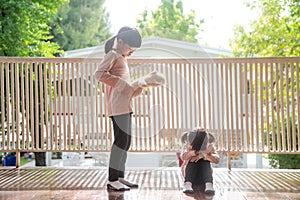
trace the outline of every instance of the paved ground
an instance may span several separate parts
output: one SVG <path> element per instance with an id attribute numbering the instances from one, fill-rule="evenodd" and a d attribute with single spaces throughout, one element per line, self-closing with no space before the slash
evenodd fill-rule
<path id="1" fill-rule="evenodd" d="M 35 199 L 33 200 L 48 199 L 112 199 L 140 200 L 149 199 L 154 200 L 185 199 L 189 200 L 194 199 L 233 200 L 296 200 L 300 199 L 300 170 L 260 170 L 234 169 L 230 172 L 226 169 L 214 168 L 214 177 L 216 193 L 214 196 L 208 196 L 203 193 L 203 188 L 196 188 L 195 194 L 188 196 L 182 193 L 181 188 L 183 182 L 179 167 L 148 169 L 131 169 L 127 170 L 127 178 L 138 183 L 141 187 L 124 192 L 110 192 L 106 191 L 107 167 L 26 167 L 17 169 L 12 167 L 6 167 L 0 168 L 0 199 L 8 200 L 13 199 L 19 200 Z"/>

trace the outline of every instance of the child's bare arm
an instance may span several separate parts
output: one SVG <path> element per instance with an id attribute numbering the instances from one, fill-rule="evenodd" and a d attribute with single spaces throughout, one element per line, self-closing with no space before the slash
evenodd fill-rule
<path id="1" fill-rule="evenodd" d="M 204 159 L 216 164 L 218 164 L 220 162 L 220 158 L 218 154 L 216 153 L 218 152 L 213 152 L 208 154 L 207 154 L 205 158 Z"/>
<path id="2" fill-rule="evenodd" d="M 189 160 L 195 156 L 197 155 L 194 150 L 189 150 L 191 151 L 183 152 L 181 155 L 182 160 Z"/>

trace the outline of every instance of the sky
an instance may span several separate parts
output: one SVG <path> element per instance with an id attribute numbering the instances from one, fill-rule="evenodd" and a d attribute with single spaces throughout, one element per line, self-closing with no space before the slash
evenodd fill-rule
<path id="1" fill-rule="evenodd" d="M 203 32 L 200 33 L 198 40 L 200 45 L 203 45 L 220 48 L 229 49 L 229 39 L 233 37 L 233 28 L 235 24 L 240 24 L 246 27 L 249 27 L 249 22 L 256 18 L 256 14 L 244 5 L 244 0 L 182 0 L 184 9 L 188 13 L 191 9 L 195 10 L 197 19 L 203 19 L 206 21 L 202 25 Z M 149 10 L 155 10 L 159 6 L 160 0 L 152 0 L 148 1 L 144 0 L 129 0 L 125 1 L 119 0 L 106 0 L 104 5 L 110 16 L 109 18 L 111 23 L 112 29 L 111 28 L 112 33 L 116 33 L 123 26 L 136 26 L 136 20 L 145 9 Z"/>

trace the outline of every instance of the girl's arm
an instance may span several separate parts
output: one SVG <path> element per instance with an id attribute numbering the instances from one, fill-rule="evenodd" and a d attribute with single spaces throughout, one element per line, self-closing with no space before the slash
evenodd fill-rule
<path id="1" fill-rule="evenodd" d="M 217 152 L 212 152 L 208 154 L 207 154 L 205 158 L 204 159 L 216 164 L 219 164 L 220 160 L 220 158 Z"/>
<path id="2" fill-rule="evenodd" d="M 182 151 L 181 156 L 182 160 L 189 160 L 195 156 L 197 156 L 196 152 L 193 150 L 191 148 L 189 144 L 185 144 Z"/>
<path id="3" fill-rule="evenodd" d="M 110 73 L 111 68 L 115 65 L 117 61 L 120 57 L 121 56 L 117 54 L 112 52 L 108 52 L 110 53 L 106 54 L 94 73 L 95 77 L 95 79 L 108 85 L 112 87 L 115 87 L 119 81 L 122 81 L 121 78 Z"/>
<path id="4" fill-rule="evenodd" d="M 116 76 L 110 73 L 111 68 L 115 65 L 124 65 L 124 61 L 122 60 L 122 56 L 116 53 L 112 52 L 111 52 L 107 54 L 106 54 L 94 73 L 95 77 L 95 79 L 103 83 L 115 88 L 120 92 L 124 92 L 133 97 L 137 96 L 142 92 L 142 88 L 138 86 L 132 86 L 125 80 L 118 76 Z"/>

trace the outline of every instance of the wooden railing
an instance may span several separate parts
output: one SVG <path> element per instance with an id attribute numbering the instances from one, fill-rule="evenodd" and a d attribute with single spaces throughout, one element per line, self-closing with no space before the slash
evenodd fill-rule
<path id="1" fill-rule="evenodd" d="M 163 73 L 167 79 L 166 85 L 145 90 L 142 95 L 134 100 L 134 119 L 131 151 L 171 152 L 180 150 L 181 146 L 180 137 L 184 131 L 200 126 L 206 128 L 216 136 L 216 149 L 221 152 L 256 153 L 285 153 L 292 154 L 299 153 L 300 95 L 300 57 L 291 58 L 213 59 L 130 59 L 129 63 L 133 80 L 154 70 Z M 93 74 L 100 59 L 40 58 L 22 58 L 0 57 L 0 101 L 1 122 L 0 127 L 0 151 L 30 152 L 58 151 L 62 152 L 71 151 L 81 152 L 92 151 L 109 151 L 113 140 L 112 128 L 106 112 L 103 89 L 103 85 L 95 81 Z"/>

